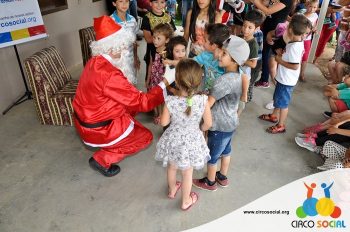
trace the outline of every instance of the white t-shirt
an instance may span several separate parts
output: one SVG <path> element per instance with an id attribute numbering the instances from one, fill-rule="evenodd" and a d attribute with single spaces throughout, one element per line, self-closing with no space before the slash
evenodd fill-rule
<path id="1" fill-rule="evenodd" d="M 311 15 L 307 17 L 310 21 L 313 27 L 315 27 L 318 19 L 318 14 L 316 13 L 312 13 Z M 312 38 L 312 33 L 310 33 L 310 35 L 304 40 L 311 40 Z"/>
<path id="2" fill-rule="evenodd" d="M 286 47 L 285 51 L 282 55 L 282 60 L 289 63 L 295 64 L 299 64 L 299 66 L 297 70 L 295 70 L 289 69 L 284 66 L 280 64 L 278 65 L 277 72 L 276 80 L 280 83 L 284 85 L 293 86 L 295 86 L 299 78 L 300 72 L 300 65 L 303 53 L 304 53 L 304 45 L 303 41 L 299 41 L 301 42 L 291 42 L 286 45 Z"/>

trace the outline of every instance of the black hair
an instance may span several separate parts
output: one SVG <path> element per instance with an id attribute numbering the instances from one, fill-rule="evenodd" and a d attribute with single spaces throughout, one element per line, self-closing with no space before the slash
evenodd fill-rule
<path id="1" fill-rule="evenodd" d="M 201 9 L 200 8 L 198 4 L 197 0 L 194 0 L 191 14 L 190 23 L 189 33 L 189 37 L 192 41 L 196 41 L 196 36 L 195 31 L 196 21 Z M 209 23 L 213 23 L 215 22 L 216 4 L 216 0 L 210 0 L 208 11 L 208 13 Z"/>
<path id="2" fill-rule="evenodd" d="M 167 54 L 167 58 L 171 60 L 175 59 L 174 58 L 173 53 L 174 47 L 180 44 L 185 46 L 186 49 L 188 44 L 187 42 L 183 36 L 175 36 L 170 39 L 166 47 Z"/>
<path id="3" fill-rule="evenodd" d="M 215 44 L 220 48 L 222 47 L 224 42 L 230 37 L 230 29 L 229 27 L 225 25 L 220 23 L 215 23 L 217 24 L 207 24 L 205 30 L 208 36 L 208 39 L 211 44 Z"/>
<path id="4" fill-rule="evenodd" d="M 265 16 L 263 12 L 259 10 L 255 9 L 248 11 L 246 15 L 245 16 L 244 20 L 248 21 L 254 24 L 256 26 L 254 27 L 259 27 L 264 21 L 265 20 Z"/>

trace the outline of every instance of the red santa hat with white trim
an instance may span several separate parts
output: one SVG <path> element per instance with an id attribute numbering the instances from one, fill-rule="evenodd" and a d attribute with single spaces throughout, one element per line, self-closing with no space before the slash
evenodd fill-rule
<path id="1" fill-rule="evenodd" d="M 96 36 L 96 41 L 91 42 L 90 45 L 92 52 L 93 57 L 96 55 L 107 54 L 112 51 L 115 52 L 119 52 L 126 49 L 130 46 L 132 46 L 136 39 L 136 35 L 130 30 L 124 28 L 113 20 L 110 16 L 102 16 L 98 18 L 94 18 L 94 28 Z"/>

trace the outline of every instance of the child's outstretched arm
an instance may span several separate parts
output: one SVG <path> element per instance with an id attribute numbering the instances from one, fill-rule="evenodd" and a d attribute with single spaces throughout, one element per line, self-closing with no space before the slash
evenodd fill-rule
<path id="1" fill-rule="evenodd" d="M 203 131 L 207 131 L 212 125 L 212 118 L 209 102 L 209 98 L 208 101 L 206 104 L 203 116 L 203 124 L 201 126 L 201 130 Z"/>
<path id="2" fill-rule="evenodd" d="M 163 110 L 161 114 L 160 122 L 161 126 L 165 127 L 166 126 L 170 123 L 170 113 L 165 103 L 163 109 Z"/>

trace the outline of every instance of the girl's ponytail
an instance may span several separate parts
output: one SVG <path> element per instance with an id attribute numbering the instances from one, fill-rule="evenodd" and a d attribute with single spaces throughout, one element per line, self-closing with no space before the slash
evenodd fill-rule
<path id="1" fill-rule="evenodd" d="M 191 115 L 191 111 L 193 104 L 193 96 L 196 94 L 199 87 L 202 81 L 203 70 L 197 62 L 191 59 L 183 59 L 181 60 L 180 60 L 176 67 L 175 74 L 175 78 L 176 84 L 178 88 L 186 93 L 187 93 L 186 102 L 187 107 L 184 113 L 188 116 Z"/>
<path id="2" fill-rule="evenodd" d="M 191 111 L 193 104 L 193 98 L 194 92 L 192 88 L 188 93 L 188 95 L 186 99 L 186 102 L 187 108 L 185 112 L 187 116 L 191 115 Z"/>

